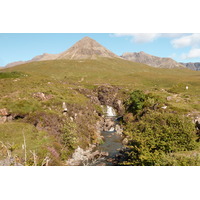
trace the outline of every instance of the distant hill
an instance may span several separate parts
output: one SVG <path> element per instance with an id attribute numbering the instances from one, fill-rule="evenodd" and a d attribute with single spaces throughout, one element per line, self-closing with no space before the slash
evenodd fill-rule
<path id="1" fill-rule="evenodd" d="M 188 68 L 192 70 L 200 71 L 200 62 L 195 62 L 197 63 L 188 62 L 190 63 L 181 63 L 181 64 L 186 66 Z"/>
<path id="2" fill-rule="evenodd" d="M 129 60 L 135 62 L 146 64 L 153 67 L 162 68 L 185 68 L 185 66 L 181 64 L 170 58 L 163 58 L 151 55 L 144 52 L 140 52 L 136 53 L 124 53 L 121 57 L 127 60 Z"/>
<path id="3" fill-rule="evenodd" d="M 85 37 L 79 41 L 72 46 L 72 47 L 65 51 L 59 54 L 51 54 L 45 53 L 41 55 L 36 56 L 30 60 L 26 61 L 19 61 L 10 63 L 5 66 L 6 67 L 11 67 L 27 63 L 37 61 L 54 60 L 58 59 L 57 60 L 65 59 L 70 60 L 90 59 L 95 59 L 99 57 L 112 58 L 121 58 L 104 47 L 94 40 L 89 37 Z"/>

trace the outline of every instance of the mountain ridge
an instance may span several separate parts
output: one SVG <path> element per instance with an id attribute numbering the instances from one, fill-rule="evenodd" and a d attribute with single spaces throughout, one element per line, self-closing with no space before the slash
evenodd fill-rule
<path id="1" fill-rule="evenodd" d="M 127 60 L 129 60 L 135 62 L 146 64 L 153 67 L 160 68 L 185 68 L 185 66 L 177 62 L 171 58 L 163 58 L 151 55 L 146 53 L 142 51 L 140 52 L 127 52 L 123 54 L 122 55 L 121 57 Z"/>
<path id="2" fill-rule="evenodd" d="M 188 68 L 192 70 L 199 71 L 200 71 L 200 62 L 191 62 L 185 63 L 181 62 L 181 64 L 186 66 Z"/>

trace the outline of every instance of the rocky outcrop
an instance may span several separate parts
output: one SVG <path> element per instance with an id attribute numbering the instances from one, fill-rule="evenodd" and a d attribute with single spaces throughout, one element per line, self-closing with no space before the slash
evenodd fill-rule
<path id="1" fill-rule="evenodd" d="M 51 99 L 53 96 L 52 95 L 48 95 L 41 92 L 36 92 L 38 93 L 34 93 L 33 96 L 34 97 L 38 99 L 43 101 Z"/>
<path id="2" fill-rule="evenodd" d="M 146 64 L 153 67 L 162 68 L 185 68 L 185 66 L 180 63 L 179 63 L 174 60 L 170 58 L 163 58 L 151 55 L 144 52 L 140 52 L 136 53 L 124 53 L 121 57 L 127 60 L 129 60 L 135 62 Z"/>
<path id="3" fill-rule="evenodd" d="M 97 92 L 98 98 L 102 105 L 106 105 L 113 106 L 113 104 L 116 99 L 117 93 L 118 95 L 119 88 L 110 86 L 108 85 L 102 85 L 104 86 L 99 86 L 97 90 Z"/>
<path id="4" fill-rule="evenodd" d="M 99 86 L 94 90 L 90 90 L 85 88 L 81 88 L 77 89 L 77 91 L 89 98 L 92 104 L 100 105 L 104 105 L 113 107 L 117 112 L 120 116 L 121 115 L 124 113 L 124 106 L 120 96 L 119 98 L 120 90 L 120 88 L 106 84 L 107 85 L 103 85 Z"/>
<path id="5" fill-rule="evenodd" d="M 6 108 L 2 108 L 4 109 L 0 109 L 0 124 L 11 121 L 13 118 Z"/>
<path id="6" fill-rule="evenodd" d="M 95 151 L 92 150 L 96 147 L 93 145 L 92 145 L 86 150 L 81 149 L 83 148 L 78 147 L 73 154 L 71 159 L 67 160 L 66 165 L 73 166 L 88 165 L 88 164 L 93 162 L 94 164 L 95 160 L 96 160 L 102 157 L 104 157 L 108 156 L 108 153 L 104 152 L 101 152 L 97 150 Z"/>

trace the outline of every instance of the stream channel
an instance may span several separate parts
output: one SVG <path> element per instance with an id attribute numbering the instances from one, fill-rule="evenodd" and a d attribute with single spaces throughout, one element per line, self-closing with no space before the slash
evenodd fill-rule
<path id="1" fill-rule="evenodd" d="M 115 111 L 112 107 L 108 106 L 107 107 L 105 121 L 107 120 L 115 123 L 114 124 L 108 131 L 102 131 L 101 133 L 104 138 L 104 142 L 98 146 L 94 149 L 95 151 L 98 150 L 99 152 L 103 152 L 107 153 L 107 156 L 103 156 L 94 160 L 87 164 L 90 166 L 112 166 L 117 165 L 117 161 L 116 157 L 120 154 L 119 150 L 123 147 L 122 142 L 122 138 L 120 134 L 117 134 L 116 130 L 115 129 L 116 125 L 119 124 L 119 116 L 117 116 Z"/>

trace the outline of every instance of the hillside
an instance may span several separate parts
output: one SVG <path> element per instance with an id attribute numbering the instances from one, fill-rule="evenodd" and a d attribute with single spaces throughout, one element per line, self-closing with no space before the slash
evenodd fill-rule
<path id="1" fill-rule="evenodd" d="M 159 69 L 150 67 L 146 65 L 140 63 L 136 63 L 120 59 L 101 58 L 93 60 L 58 60 L 46 61 L 34 62 L 28 63 L 4 70 L 9 72 L 14 71 L 18 71 L 22 72 L 36 76 L 42 76 L 52 78 L 59 80 L 65 80 L 69 82 L 80 81 L 80 84 L 101 84 L 108 83 L 116 85 L 136 85 L 139 87 L 155 87 L 157 84 L 161 87 L 172 86 L 172 85 L 180 82 L 183 83 L 192 83 L 198 81 L 198 76 L 195 76 L 196 73 L 186 69 Z"/>
<path id="2" fill-rule="evenodd" d="M 160 134 L 160 119 L 164 121 L 170 120 L 169 127 L 163 126 L 165 131 L 172 130 L 176 127 L 175 134 L 181 131 L 185 134 L 183 138 L 178 133 L 177 137 L 184 147 L 177 146 L 172 156 L 166 151 L 160 153 L 166 156 L 155 160 L 160 162 L 151 162 L 151 165 L 185 165 L 190 164 L 199 165 L 200 161 L 193 156 L 199 155 L 198 142 L 194 143 L 198 138 L 189 132 L 195 129 L 195 125 L 191 122 L 200 115 L 200 72 L 190 70 L 186 68 L 175 68 L 171 69 L 163 68 L 157 68 L 119 58 L 89 39 L 88 46 L 85 38 L 82 42 L 63 54 L 63 58 L 45 54 L 35 58 L 35 61 L 29 62 L 16 66 L 0 70 L 0 143 L 0 165 L 16 165 L 16 163 L 26 165 L 93 165 L 86 160 L 89 158 L 94 161 L 102 156 L 101 150 L 95 150 L 106 144 L 106 137 L 101 132 L 114 123 L 105 117 L 105 110 L 110 106 L 114 108 L 117 114 L 121 117 L 118 125 L 119 141 L 123 140 L 123 146 L 127 148 L 126 144 L 134 139 L 135 127 L 141 127 L 147 124 L 149 127 L 154 124 L 158 135 Z M 149 161 L 136 162 L 131 159 L 129 163 L 126 156 L 121 160 L 115 160 L 112 165 L 148 165 Z M 167 132 L 170 136 L 166 139 L 172 146 L 180 143 Z M 187 143 L 192 146 L 185 148 L 185 136 L 192 139 Z M 157 145 L 162 148 L 163 142 L 149 140 L 158 143 Z M 83 164 L 77 161 L 80 157 L 85 159 Z M 134 110 L 135 103 L 131 101 L 135 101 L 140 110 Z M 115 135 L 111 134 L 107 139 L 111 140 Z M 48 57 L 54 60 L 39 60 Z M 185 120 L 185 116 L 190 116 L 190 121 Z M 166 133 L 161 133 L 160 138 L 164 137 Z M 141 136 L 136 140 L 146 139 Z M 89 47 L 90 51 L 82 50 Z M 182 117 L 185 123 L 181 124 Z M 24 144 L 26 148 L 26 157 L 25 155 Z M 104 157 L 108 152 L 103 152 Z M 96 44 L 100 50 L 96 50 Z M 172 147 L 167 145 L 166 149 Z M 159 121 L 152 121 L 154 118 Z M 178 125 L 174 124 L 177 120 Z M 126 106 L 130 104 L 130 108 Z"/>
<path id="3" fill-rule="evenodd" d="M 122 56 L 122 58 L 135 62 L 146 64 L 153 67 L 162 68 L 170 68 L 168 69 L 175 68 L 184 68 L 185 66 L 177 62 L 170 58 L 163 58 L 151 55 L 144 52 L 141 52 L 137 53 L 124 53 Z"/>

